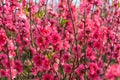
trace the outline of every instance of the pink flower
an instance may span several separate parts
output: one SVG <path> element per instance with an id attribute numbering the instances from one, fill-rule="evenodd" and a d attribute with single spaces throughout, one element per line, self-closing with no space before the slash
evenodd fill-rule
<path id="1" fill-rule="evenodd" d="M 81 52 L 81 49 L 79 45 L 78 46 L 74 46 L 73 49 L 73 53 L 75 54 L 79 54 L 77 53 Z"/>
<path id="2" fill-rule="evenodd" d="M 108 79 L 113 80 L 118 77 L 120 77 L 120 64 L 116 64 L 109 66 L 109 67 L 106 72 L 105 74 L 105 78 Z"/>
<path id="3" fill-rule="evenodd" d="M 84 70 L 85 68 L 83 64 L 81 64 L 75 69 L 75 73 L 77 73 L 77 75 L 82 76 L 84 74 Z"/>
<path id="4" fill-rule="evenodd" d="M 7 37 L 4 30 L 0 30 L 0 47 L 5 45 L 7 40 Z"/>
<path id="5" fill-rule="evenodd" d="M 70 56 L 70 54 L 71 53 L 67 52 L 65 53 L 64 53 L 62 57 L 64 61 L 65 61 L 69 60 Z"/>
<path id="6" fill-rule="evenodd" d="M 11 75 L 10 73 L 10 69 L 6 69 L 6 75 L 8 78 L 8 80 L 10 80 L 10 74 L 12 77 L 12 79 L 16 78 L 16 77 L 18 73 L 16 69 L 11 68 Z"/>
<path id="7" fill-rule="evenodd" d="M 43 59 L 44 59 L 41 55 L 37 54 L 35 55 L 34 55 L 32 59 L 34 63 L 35 67 L 39 67 L 43 65 Z"/>
<path id="8" fill-rule="evenodd" d="M 93 62 L 89 64 L 89 69 L 88 78 L 92 79 L 93 80 L 100 80 L 100 76 L 99 76 L 102 72 L 101 68 L 95 63 L 93 63 Z"/>
<path id="9" fill-rule="evenodd" d="M 2 65 L 6 68 L 9 68 L 8 58 L 1 60 Z"/>
<path id="10" fill-rule="evenodd" d="M 2 53 L 0 53 L 0 60 L 7 59 L 8 58 L 6 54 Z"/>
<path id="11" fill-rule="evenodd" d="M 31 45 L 30 47 L 30 51 L 32 54 L 36 54 L 36 49 L 34 49 Z"/>
<path id="12" fill-rule="evenodd" d="M 99 41 L 95 41 L 93 45 L 95 49 L 99 50 L 102 46 L 101 42 Z"/>
<path id="13" fill-rule="evenodd" d="M 39 4 L 39 8 L 43 6 L 46 0 L 40 0 Z"/>
<path id="14" fill-rule="evenodd" d="M 52 44 L 54 45 L 60 42 L 61 38 L 60 38 L 59 34 L 55 33 L 57 34 L 53 33 L 52 38 Z"/>
<path id="15" fill-rule="evenodd" d="M 69 74 L 71 72 L 72 68 L 73 67 L 69 64 L 64 64 L 64 69 L 65 73 Z"/>
<path id="16" fill-rule="evenodd" d="M 12 79 L 16 78 L 19 73 L 18 72 L 16 69 L 11 69 L 12 77 Z M 10 72 L 9 71 L 9 73 L 10 73 Z"/>
<path id="17" fill-rule="evenodd" d="M 6 77 L 6 71 L 2 69 L 0 71 L 0 77 Z"/>
<path id="18" fill-rule="evenodd" d="M 14 68 L 17 70 L 18 74 L 22 73 L 23 72 L 23 68 L 21 62 L 19 60 L 15 60 L 14 63 Z"/>
<path id="19" fill-rule="evenodd" d="M 63 44 L 64 50 L 68 50 L 70 47 L 69 43 L 67 43 L 69 42 L 65 40 L 65 42 Z"/>
<path id="20" fill-rule="evenodd" d="M 93 33 L 93 37 L 95 40 L 99 38 L 100 40 L 101 36 L 100 38 L 100 32 L 98 30 Z"/>
<path id="21" fill-rule="evenodd" d="M 38 72 L 36 67 L 33 67 L 31 70 L 32 74 L 35 76 L 36 76 Z"/>
<path id="22" fill-rule="evenodd" d="M 37 43 L 38 47 L 43 48 L 44 44 L 45 44 L 45 40 L 44 37 L 40 36 L 36 38 L 36 45 Z"/>
<path id="23" fill-rule="evenodd" d="M 44 74 L 43 76 L 43 80 L 53 80 L 53 78 L 51 74 Z"/>
<path id="24" fill-rule="evenodd" d="M 83 76 L 85 72 L 85 68 L 83 64 L 80 64 L 75 70 L 74 72 L 80 77 L 80 80 L 84 80 L 84 77 Z"/>
<path id="25" fill-rule="evenodd" d="M 16 49 L 16 45 L 15 47 L 14 44 L 12 40 L 8 40 L 8 50 L 10 50 L 14 51 Z"/>
<path id="26" fill-rule="evenodd" d="M 45 70 L 49 70 L 50 68 L 50 60 L 49 60 L 46 58 L 43 62 L 43 67 Z"/>
<path id="27" fill-rule="evenodd" d="M 86 57 L 91 60 L 95 60 L 96 59 L 95 55 L 95 51 L 94 53 L 91 47 L 90 49 L 89 46 L 86 50 Z"/>
<path id="28" fill-rule="evenodd" d="M 16 56 L 16 55 L 15 51 L 9 51 L 9 57 L 11 58 Z"/>
<path id="29" fill-rule="evenodd" d="M 31 9 L 32 14 L 34 14 L 38 11 L 38 7 L 36 5 L 32 4 Z"/>
<path id="30" fill-rule="evenodd" d="M 56 42 L 54 46 L 53 44 L 53 46 L 56 51 L 60 51 L 63 47 L 62 43 L 61 42 L 56 44 Z"/>
<path id="31" fill-rule="evenodd" d="M 58 64 L 56 63 L 54 63 L 53 66 L 56 72 L 58 69 Z"/>

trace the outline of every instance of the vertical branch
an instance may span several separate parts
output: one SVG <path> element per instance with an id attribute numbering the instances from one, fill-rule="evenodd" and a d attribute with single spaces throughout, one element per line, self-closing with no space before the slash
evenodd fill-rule
<path id="1" fill-rule="evenodd" d="M 4 25 L 4 4 L 3 0 L 2 1 L 2 22 L 3 24 Z M 3 28 L 5 27 L 3 26 Z"/>
<path id="2" fill-rule="evenodd" d="M 84 8 L 84 21 L 83 19 L 84 25 L 84 45 L 83 43 L 84 49 L 84 66 L 86 62 L 86 36 L 85 32 L 86 24 L 86 10 Z"/>
<path id="3" fill-rule="evenodd" d="M 47 8 L 48 0 L 46 0 L 45 7 L 45 17 L 47 13 Z"/>
<path id="4" fill-rule="evenodd" d="M 34 48 L 34 45 L 32 35 L 32 21 L 31 23 L 32 19 L 31 7 L 30 0 L 29 1 L 29 11 L 30 23 L 30 33 L 31 43 Z"/>
<path id="5" fill-rule="evenodd" d="M 74 20 L 72 14 L 72 12 L 70 6 L 70 1 L 68 0 L 67 1 L 68 8 L 70 13 L 71 19 L 72 24 L 74 33 L 74 43 L 72 43 L 76 45 L 76 50 L 78 55 L 78 51 L 77 40 L 77 35 L 75 27 Z"/>
<path id="6" fill-rule="evenodd" d="M 30 27 L 30 38 L 31 44 L 34 48 L 34 45 L 32 35 L 32 21 L 31 23 L 32 19 L 31 7 L 31 3 L 30 5 L 31 0 L 29 0 L 29 13 L 30 23 L 29 21 Z M 29 70 L 28 73 L 27 77 L 29 80 L 30 75 L 29 74 Z M 29 52 L 28 59 L 30 57 L 30 53 Z"/>
<path id="7" fill-rule="evenodd" d="M 70 6 L 70 2 L 71 1 L 67 0 L 67 2 L 70 14 L 72 23 L 74 33 L 74 37 L 75 41 L 74 42 L 77 48 L 77 35 L 74 22 L 71 9 Z M 77 51 L 78 51 L 78 50 L 77 49 Z"/>
<path id="8" fill-rule="evenodd" d="M 74 31 L 74 42 L 73 42 L 73 46 L 72 47 L 74 46 L 74 43 L 76 45 L 77 56 L 78 56 L 77 33 L 76 33 L 75 24 L 74 23 L 73 15 L 71 10 L 71 7 L 70 7 L 70 0 L 67 0 L 67 5 L 68 5 L 68 8 L 70 13 L 70 16 L 72 16 L 70 17 L 71 19 L 73 30 Z M 75 55 L 75 58 L 73 63 L 73 70 L 74 70 L 75 67 L 75 62 L 76 62 L 76 55 Z M 72 74 L 70 74 L 70 79 L 72 74 L 73 74 L 73 71 Z M 77 58 L 77 63 L 79 59 Z M 72 50 L 72 49 L 71 49 Z M 72 52 L 72 51 L 71 52 Z"/>

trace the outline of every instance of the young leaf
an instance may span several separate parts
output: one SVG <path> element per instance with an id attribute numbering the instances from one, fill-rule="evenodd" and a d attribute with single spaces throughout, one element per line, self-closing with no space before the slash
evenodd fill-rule
<path id="1" fill-rule="evenodd" d="M 48 59 L 52 59 L 52 57 L 53 57 L 55 53 L 54 52 L 50 52 L 45 55 Z"/>
<path id="2" fill-rule="evenodd" d="M 60 21 L 60 25 L 62 26 L 68 22 L 68 20 L 61 18 Z"/>
<path id="3" fill-rule="evenodd" d="M 118 8 L 120 8 L 120 2 L 118 2 Z"/>
<path id="4" fill-rule="evenodd" d="M 40 10 L 34 15 L 38 18 L 43 18 L 45 16 L 45 12 L 41 10 Z"/>
<path id="5" fill-rule="evenodd" d="M 24 8 L 24 12 L 27 16 L 29 12 L 28 9 L 28 4 L 26 4 L 26 7 Z"/>

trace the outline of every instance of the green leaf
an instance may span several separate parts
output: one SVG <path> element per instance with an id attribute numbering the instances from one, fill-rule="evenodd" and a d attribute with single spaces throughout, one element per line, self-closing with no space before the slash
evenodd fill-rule
<path id="1" fill-rule="evenodd" d="M 17 35 L 15 33 L 9 30 L 6 30 L 6 34 L 8 38 L 15 37 Z"/>
<path id="2" fill-rule="evenodd" d="M 29 72 L 32 68 L 32 66 L 27 66 L 25 70 L 25 72 Z"/>
<path id="3" fill-rule="evenodd" d="M 120 8 L 120 2 L 118 2 L 118 8 Z"/>
<path id="4" fill-rule="evenodd" d="M 52 59 L 52 57 L 53 57 L 55 53 L 54 52 L 50 52 L 45 55 L 48 59 Z"/>
<path id="5" fill-rule="evenodd" d="M 61 18 L 60 21 L 60 25 L 62 26 L 68 22 L 68 20 Z"/>
<path id="6" fill-rule="evenodd" d="M 7 77 L 2 77 L 4 78 L 0 78 L 0 80 L 8 80 Z"/>
<path id="7" fill-rule="evenodd" d="M 24 12 L 27 16 L 29 12 L 28 9 L 28 4 L 26 4 L 26 7 L 24 8 Z"/>
<path id="8" fill-rule="evenodd" d="M 34 15 L 38 18 L 43 18 L 45 16 L 45 12 L 41 10 L 40 10 Z"/>
<path id="9" fill-rule="evenodd" d="M 60 64 L 58 72 L 61 74 L 65 74 L 64 73 L 63 65 L 62 67 Z"/>
<path id="10" fill-rule="evenodd" d="M 23 0 L 19 0 L 20 4 L 22 1 Z"/>

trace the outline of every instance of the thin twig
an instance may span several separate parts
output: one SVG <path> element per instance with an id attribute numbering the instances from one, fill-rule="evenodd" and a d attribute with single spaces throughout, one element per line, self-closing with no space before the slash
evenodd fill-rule
<path id="1" fill-rule="evenodd" d="M 74 22 L 73 16 L 70 5 L 70 0 L 67 0 L 67 3 L 70 14 L 72 23 L 72 25 L 74 33 L 74 41 L 73 45 L 74 45 L 75 43 L 76 47 L 77 55 L 78 57 L 78 50 L 77 39 L 77 35 Z M 76 59 L 75 57 L 73 64 L 73 71 L 74 71 Z M 70 79 L 72 75 L 73 74 L 70 74 Z M 78 62 L 78 58 L 77 57 L 77 62 Z M 72 45 L 72 47 L 73 49 L 73 47 Z M 72 49 L 71 50 L 72 53 Z M 76 55 L 75 56 L 76 58 Z"/>

